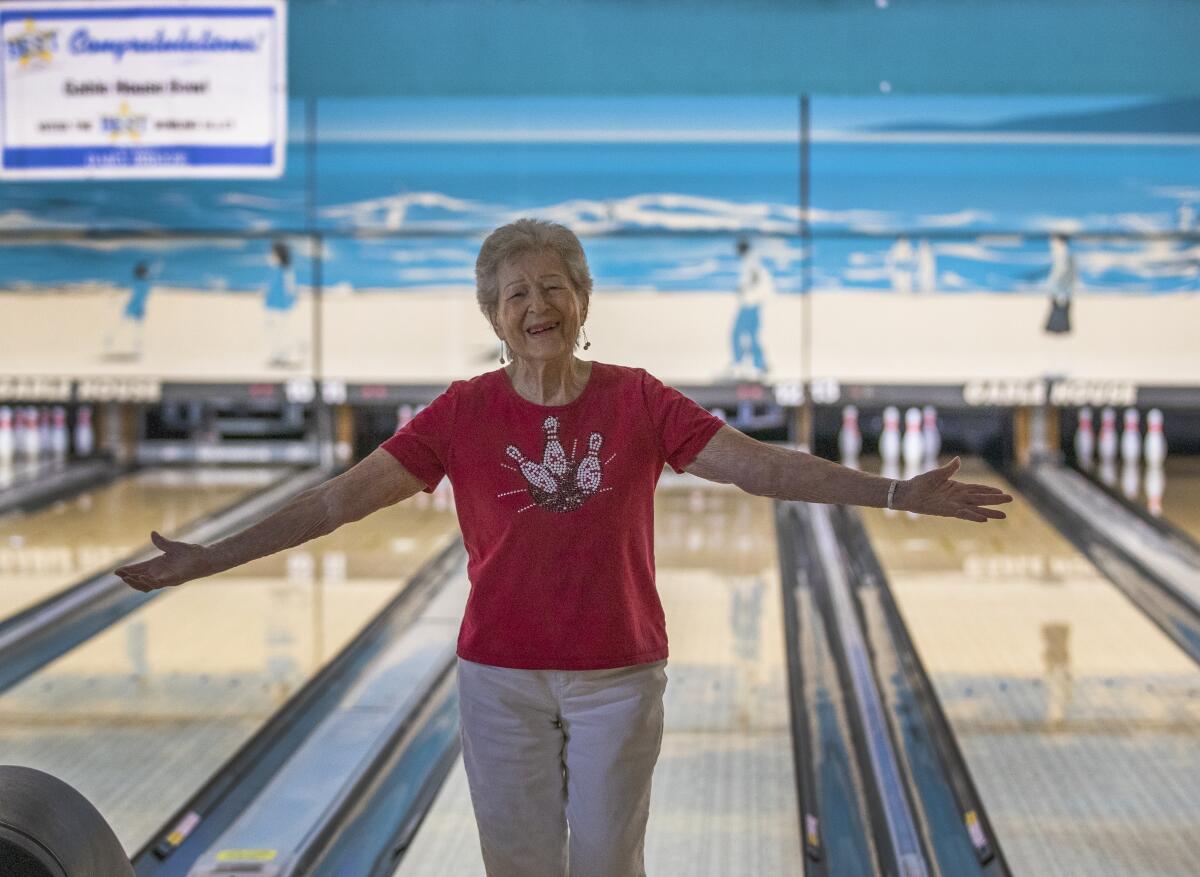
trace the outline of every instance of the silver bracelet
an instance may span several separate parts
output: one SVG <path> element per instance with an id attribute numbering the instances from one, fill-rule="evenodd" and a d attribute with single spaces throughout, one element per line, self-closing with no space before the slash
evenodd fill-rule
<path id="1" fill-rule="evenodd" d="M 886 504 L 886 508 L 890 510 L 894 510 L 893 502 L 896 490 L 899 482 L 896 480 L 892 480 L 888 488 Z"/>

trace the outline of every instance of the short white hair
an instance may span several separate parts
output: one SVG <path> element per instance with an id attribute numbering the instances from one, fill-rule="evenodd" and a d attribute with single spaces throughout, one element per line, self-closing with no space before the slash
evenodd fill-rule
<path id="1" fill-rule="evenodd" d="M 477 304 L 490 322 L 498 312 L 499 292 L 499 269 L 505 264 L 528 253 L 552 252 L 559 256 L 567 270 L 569 279 L 575 290 L 583 296 L 585 314 L 590 300 L 593 282 L 582 245 L 577 236 L 567 227 L 558 223 L 530 218 L 522 218 L 498 228 L 491 232 L 482 244 L 475 266 Z"/>

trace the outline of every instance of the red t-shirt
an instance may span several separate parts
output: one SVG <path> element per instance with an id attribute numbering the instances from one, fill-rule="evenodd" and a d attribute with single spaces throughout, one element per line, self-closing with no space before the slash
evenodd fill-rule
<path id="1" fill-rule="evenodd" d="M 519 397 L 503 368 L 454 384 L 381 446 L 432 490 L 445 474 L 450 478 L 466 549 L 471 590 L 459 635 L 457 655 L 469 661 L 508 668 L 577 670 L 621 667 L 665 659 L 668 653 L 664 613 L 656 590 L 653 533 L 653 494 L 665 463 L 682 473 L 723 424 L 718 418 L 643 370 L 594 362 L 584 391 L 568 405 L 542 406 Z"/>

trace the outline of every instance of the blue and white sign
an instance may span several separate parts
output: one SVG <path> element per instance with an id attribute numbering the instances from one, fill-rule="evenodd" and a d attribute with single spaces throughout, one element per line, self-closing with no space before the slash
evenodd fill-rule
<path id="1" fill-rule="evenodd" d="M 277 177 L 282 174 L 286 142 L 286 13 L 284 0 L 164 0 L 157 2 L 18 2 L 0 5 L 3 63 L 0 67 L 0 178 L 13 179 L 216 177 Z"/>

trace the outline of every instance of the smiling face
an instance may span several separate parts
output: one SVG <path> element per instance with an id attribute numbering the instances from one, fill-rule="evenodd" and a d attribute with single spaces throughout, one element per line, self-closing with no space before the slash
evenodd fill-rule
<path id="1" fill-rule="evenodd" d="M 560 257 L 551 250 L 526 253 L 502 264 L 498 272 L 499 298 L 492 322 L 496 335 L 507 343 L 514 357 L 530 360 L 550 361 L 570 358 L 573 352 L 575 340 L 586 317 L 586 306 L 582 297 L 571 284 L 566 267 Z"/>

